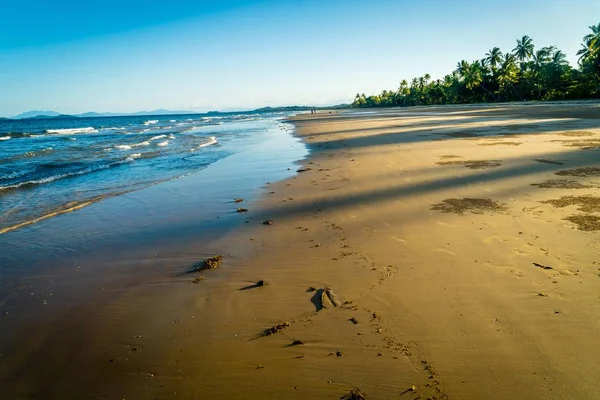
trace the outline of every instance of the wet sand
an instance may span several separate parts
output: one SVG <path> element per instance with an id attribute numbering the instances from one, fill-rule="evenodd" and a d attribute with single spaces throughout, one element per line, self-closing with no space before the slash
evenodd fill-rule
<path id="1" fill-rule="evenodd" d="M 0 376 L 10 398 L 228 398 L 338 399 L 358 388 L 369 399 L 585 399 L 600 398 L 600 340 L 597 335 L 600 325 L 600 107 L 594 104 L 481 107 L 435 107 L 295 116 L 296 132 L 312 150 L 296 177 L 266 186 L 264 199 L 258 203 L 233 205 L 249 209 L 241 229 L 211 242 L 209 247 L 225 257 L 219 269 L 183 274 L 197 259 L 166 256 L 148 260 L 125 260 L 123 264 L 147 263 L 161 272 L 152 281 L 139 280 L 108 301 L 85 304 L 67 320 L 58 318 L 51 334 L 19 343 L 23 350 L 1 358 Z M 272 335 L 267 329 L 282 324 Z"/>

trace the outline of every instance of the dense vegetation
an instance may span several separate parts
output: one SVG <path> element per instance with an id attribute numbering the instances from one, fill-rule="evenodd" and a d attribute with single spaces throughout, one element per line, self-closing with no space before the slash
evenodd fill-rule
<path id="1" fill-rule="evenodd" d="M 459 62 L 456 69 L 442 79 L 432 80 L 429 74 L 414 79 L 409 83 L 404 79 L 396 91 L 383 90 L 380 95 L 367 96 L 358 93 L 352 105 L 356 107 L 382 107 L 512 101 L 535 100 L 555 100 L 600 98 L 600 24 L 589 27 L 592 31 L 583 38 L 582 48 L 578 52 L 578 68 L 571 67 L 562 51 L 553 46 L 536 49 L 531 38 L 526 35 L 517 40 L 517 46 L 510 52 L 504 53 L 497 47 L 492 48 L 482 59 L 470 62 L 464 60 Z"/>

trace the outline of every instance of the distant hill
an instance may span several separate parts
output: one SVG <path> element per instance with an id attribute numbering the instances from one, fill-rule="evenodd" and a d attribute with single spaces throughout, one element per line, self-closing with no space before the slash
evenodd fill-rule
<path id="1" fill-rule="evenodd" d="M 28 118 L 29 119 L 66 119 L 73 118 L 76 116 L 64 114 L 59 114 L 57 115 L 50 116 L 46 115 L 38 115 L 34 117 Z"/>
<path id="2" fill-rule="evenodd" d="M 253 112 L 288 112 L 299 111 L 318 110 L 322 110 L 341 109 L 350 108 L 350 104 L 339 104 L 341 105 L 327 106 L 294 106 L 272 107 L 265 107 L 254 110 Z"/>
<path id="3" fill-rule="evenodd" d="M 139 116 L 162 115 L 191 114 L 199 113 L 192 111 L 171 110 L 161 109 L 156 109 L 158 110 L 142 111 L 131 113 L 115 113 L 107 112 L 103 113 L 91 112 L 81 113 L 83 114 L 68 115 L 53 111 L 40 111 L 38 110 L 28 111 L 12 117 L 12 119 L 29 119 L 33 118 L 37 119 L 50 118 L 69 118 L 78 117 L 82 118 L 99 117 L 126 116 Z"/>
<path id="4" fill-rule="evenodd" d="M 12 117 L 12 119 L 16 119 L 33 118 L 41 116 L 49 117 L 50 116 L 57 116 L 61 115 L 61 113 L 53 111 L 44 111 L 35 110 L 31 111 L 28 111 Z"/>
<path id="5" fill-rule="evenodd" d="M 175 110 L 159 109 L 147 111 L 140 111 L 132 113 L 117 113 L 105 112 L 101 113 L 95 112 L 88 112 L 80 114 L 68 115 L 53 111 L 40 111 L 38 110 L 28 111 L 15 116 L 12 119 L 26 119 L 69 118 L 87 118 L 104 117 L 127 116 L 142 116 L 173 115 L 202 114 L 211 115 L 226 114 L 245 113 L 278 112 L 307 111 L 313 109 L 323 110 L 330 109 L 341 109 L 350 108 L 349 104 L 342 104 L 326 107 L 302 106 L 266 107 L 253 110 L 237 111 L 229 111 L 225 112 L 219 111 L 210 111 L 207 113 L 203 113 L 195 111 L 183 110 Z M 11 119 L 9 118 L 0 118 L 1 119 Z"/>

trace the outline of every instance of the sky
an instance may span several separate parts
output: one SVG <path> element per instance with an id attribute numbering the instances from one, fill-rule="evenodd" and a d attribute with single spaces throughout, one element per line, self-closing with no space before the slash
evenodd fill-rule
<path id="1" fill-rule="evenodd" d="M 532 37 L 536 46 L 555 45 L 566 53 L 572 65 L 576 64 L 576 53 L 589 26 L 600 22 L 600 1 L 586 0 L 264 0 L 105 0 L 101 1 L 61 0 L 4 0 L 0 5 L 0 116 L 12 116 L 28 110 L 50 110 L 71 114 L 87 112 L 130 112 L 162 108 L 193 111 L 248 109 L 272 105 L 328 105 L 351 102 L 356 93 L 374 94 L 384 89 L 396 89 L 400 81 L 429 73 L 435 80 L 454 70 L 458 61 L 479 59 L 495 45 L 506 51 L 515 48 L 516 39 L 526 34 Z"/>

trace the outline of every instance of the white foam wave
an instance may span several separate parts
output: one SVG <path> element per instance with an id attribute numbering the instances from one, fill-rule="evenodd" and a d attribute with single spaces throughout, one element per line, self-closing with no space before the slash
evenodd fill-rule
<path id="1" fill-rule="evenodd" d="M 30 173 L 35 171 L 35 168 L 30 168 L 32 169 L 28 169 L 20 171 L 14 171 L 11 173 L 4 175 L 0 176 L 0 180 L 6 180 L 18 178 L 26 175 Z"/>
<path id="2" fill-rule="evenodd" d="M 210 146 L 218 143 L 216 137 L 212 136 L 208 138 L 208 141 L 201 144 L 196 147 L 191 149 L 192 152 L 204 147 Z"/>
<path id="3" fill-rule="evenodd" d="M 167 135 L 166 134 L 163 134 L 155 136 L 151 138 L 150 137 L 150 141 L 158 140 L 160 139 L 167 138 Z"/>
<path id="4" fill-rule="evenodd" d="M 167 140 L 162 142 L 161 142 L 157 144 L 157 146 L 164 147 L 168 145 L 169 143 L 169 141 Z"/>
<path id="5" fill-rule="evenodd" d="M 125 159 L 127 161 L 132 161 L 136 159 L 141 157 L 141 153 L 136 153 L 132 154 Z"/>
<path id="6" fill-rule="evenodd" d="M 160 121 L 156 120 L 147 120 L 149 121 L 145 121 L 144 124 L 145 125 L 151 125 L 156 124 Z"/>
<path id="7" fill-rule="evenodd" d="M 4 186 L 0 186 L 0 191 L 11 189 L 15 189 L 24 186 L 31 186 L 40 184 L 49 183 L 61 179 L 74 176 L 84 175 L 95 171 L 107 169 L 124 163 L 133 161 L 133 159 L 138 157 L 130 158 L 135 155 L 133 155 L 121 160 L 117 161 L 107 164 L 103 164 L 94 166 L 78 171 L 69 173 L 59 174 L 54 175 L 44 178 L 33 180 L 21 182 L 17 184 Z"/>
<path id="8" fill-rule="evenodd" d="M 175 139 L 175 136 L 173 134 L 169 134 L 168 137 L 170 139 Z"/>
<path id="9" fill-rule="evenodd" d="M 142 142 L 133 144 L 129 144 L 125 145 L 126 144 L 121 145 L 117 145 L 114 147 L 115 149 L 124 150 L 130 150 L 130 149 L 139 147 L 148 146 L 150 145 L 150 141 L 144 141 Z"/>
<path id="10" fill-rule="evenodd" d="M 98 132 L 95 128 L 91 127 L 86 127 L 84 128 L 80 128 L 58 129 L 52 129 L 46 130 L 47 133 L 56 134 L 68 134 L 87 133 L 91 133 Z"/>
<path id="11" fill-rule="evenodd" d="M 11 136 L 2 136 L 4 137 L 0 137 L 0 141 L 3 141 L 11 139 Z"/>

